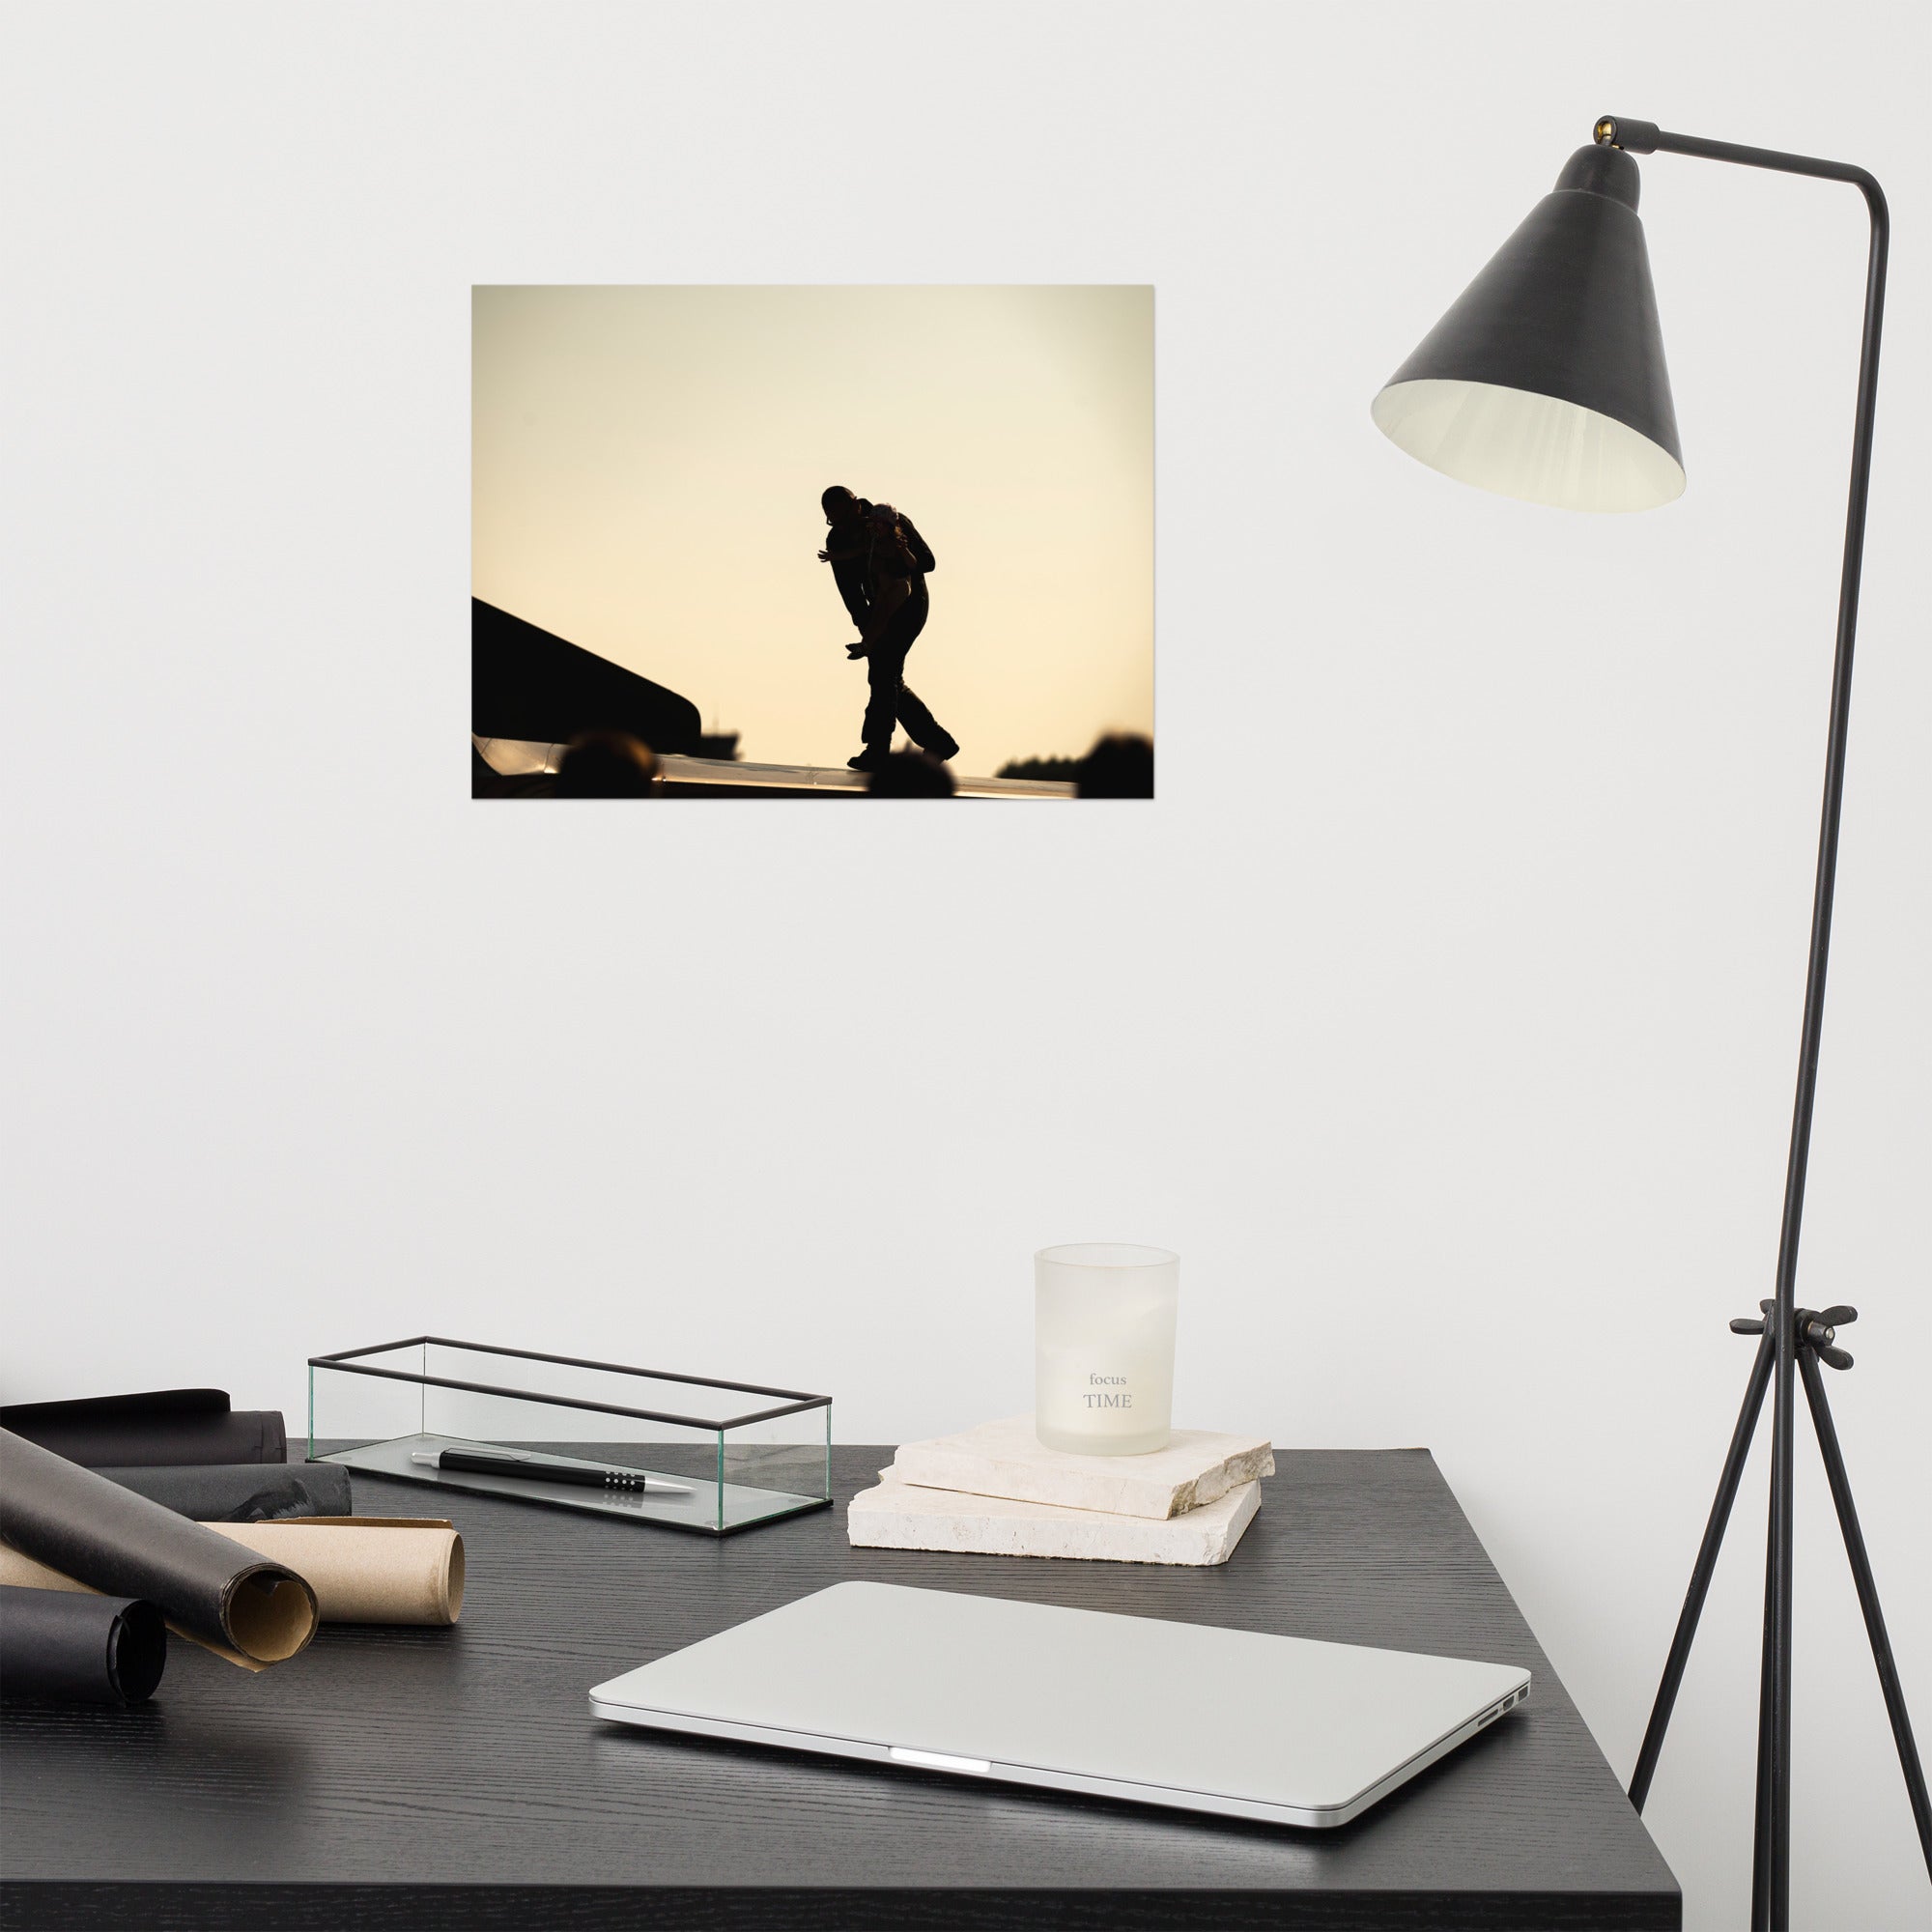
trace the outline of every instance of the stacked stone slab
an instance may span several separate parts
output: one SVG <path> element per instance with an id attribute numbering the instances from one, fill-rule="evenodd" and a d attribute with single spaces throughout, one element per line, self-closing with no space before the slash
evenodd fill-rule
<path id="1" fill-rule="evenodd" d="M 1225 1563 L 1260 1506 L 1260 1479 L 1274 1470 L 1271 1447 L 1264 1438 L 1198 1431 L 1176 1431 L 1167 1449 L 1134 1457 L 1076 1455 L 1047 1449 L 1037 1440 L 1030 1415 L 902 1446 L 876 1488 L 859 1493 L 848 1508 L 848 1538 L 854 1546 L 1189 1565 Z"/>

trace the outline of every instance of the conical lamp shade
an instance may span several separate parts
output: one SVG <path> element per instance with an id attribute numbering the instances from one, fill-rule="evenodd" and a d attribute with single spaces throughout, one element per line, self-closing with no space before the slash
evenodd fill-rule
<path id="1" fill-rule="evenodd" d="M 1554 191 L 1543 199 L 1374 400 L 1373 419 L 1399 446 L 1435 469 L 1503 495 L 1566 508 L 1625 512 L 1655 507 L 1682 494 L 1685 476 L 1642 225 L 1636 213 L 1638 173 L 1634 159 L 1613 147 L 1581 149 L 1565 166 Z"/>

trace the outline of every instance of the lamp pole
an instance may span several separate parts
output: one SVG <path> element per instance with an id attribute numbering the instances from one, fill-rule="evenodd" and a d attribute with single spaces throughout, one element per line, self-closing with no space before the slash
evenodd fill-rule
<path id="1" fill-rule="evenodd" d="M 1827 1319 L 1796 1308 L 1795 1286 L 1824 1008 L 1872 443 L 1889 228 L 1886 197 L 1872 174 L 1855 165 L 1663 131 L 1648 122 L 1607 115 L 1595 125 L 1595 141 L 1633 154 L 1670 153 L 1848 184 L 1861 191 L 1870 216 L 1870 241 L 1821 819 L 1797 1082 L 1773 1302 L 1765 1308 L 1774 1425 L 1758 1764 L 1752 1925 L 1781 1932 L 1789 1925 L 1793 1577 L 1793 1465 L 1796 1378 L 1801 1367 L 1826 1459 L 1922 1844 L 1932 1867 L 1932 1813 L 1856 1519 L 1814 1358 L 1837 1354 Z M 1630 1795 L 1640 1809 L 1650 1782 L 1764 1388 L 1763 1347 L 1637 1765 Z"/>

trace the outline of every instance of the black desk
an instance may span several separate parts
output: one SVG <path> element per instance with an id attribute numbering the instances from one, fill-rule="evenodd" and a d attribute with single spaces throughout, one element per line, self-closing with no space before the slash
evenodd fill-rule
<path id="1" fill-rule="evenodd" d="M 297 1661 L 254 1678 L 177 1641 L 156 1704 L 130 1713 L 10 1707 L 1 1729 L 6 1927 L 385 1928 L 1230 1928 L 1679 1927 L 1680 1892 L 1426 1451 L 1284 1453 L 1258 1520 L 1227 1567 L 1194 1570 L 849 1549 L 840 1507 L 716 1542 L 476 1497 L 448 1495 L 470 1560 L 463 1624 L 450 1632 L 327 1628 Z M 1317 1833 L 1236 1823 L 593 1724 L 584 1692 L 623 1669 L 835 1580 L 858 1577 L 1490 1659 L 1533 1669 L 1533 1700 L 1347 1828 Z M 428 1508 L 426 1490 L 355 1475 L 357 1512 L 405 1515 Z M 836 1451 L 841 1504 L 890 1452 Z"/>

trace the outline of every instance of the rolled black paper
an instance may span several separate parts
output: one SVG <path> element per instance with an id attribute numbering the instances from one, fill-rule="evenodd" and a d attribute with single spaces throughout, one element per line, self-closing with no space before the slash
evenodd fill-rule
<path id="1" fill-rule="evenodd" d="M 283 1415 L 276 1411 L 234 1411 L 227 1392 L 213 1389 L 181 1389 L 0 1406 L 0 1426 L 71 1461 L 91 1466 L 285 1463 L 287 1440 Z"/>
<path id="2" fill-rule="evenodd" d="M 155 1602 L 174 1628 L 255 1668 L 293 1656 L 309 1642 L 317 1623 L 316 1596 L 306 1581 L 282 1565 L 262 1559 L 242 1546 L 8 1431 L 0 1429 L 0 1538 L 26 1557 L 109 1597 L 139 1597 Z"/>
<path id="3" fill-rule="evenodd" d="M 167 1656 L 167 1631 L 160 1611 L 152 1602 L 66 1591 L 0 1586 L 0 1697 L 128 1705 L 149 1699 L 161 1679 Z"/>
<path id="4" fill-rule="evenodd" d="M 202 1522 L 226 1521 L 245 1522 L 313 1517 L 336 1517 L 353 1515 L 349 1470 L 338 1463 L 269 1464 L 102 1467 L 99 1474 L 179 1514 Z"/>

